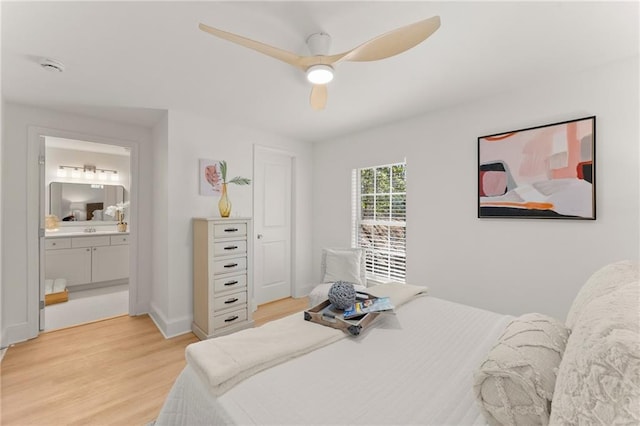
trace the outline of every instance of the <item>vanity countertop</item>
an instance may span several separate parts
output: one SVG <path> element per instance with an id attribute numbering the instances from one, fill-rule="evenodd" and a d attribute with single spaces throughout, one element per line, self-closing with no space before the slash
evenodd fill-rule
<path id="1" fill-rule="evenodd" d="M 45 238 L 58 238 L 81 237 L 101 236 L 120 235 L 128 235 L 130 232 L 121 232 L 110 230 L 112 231 L 102 231 L 88 232 L 82 231 L 60 232 L 51 232 L 47 231 L 45 234 Z"/>

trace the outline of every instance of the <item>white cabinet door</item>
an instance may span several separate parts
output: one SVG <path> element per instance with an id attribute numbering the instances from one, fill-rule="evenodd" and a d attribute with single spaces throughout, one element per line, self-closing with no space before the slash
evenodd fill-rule
<path id="1" fill-rule="evenodd" d="M 93 247 L 92 252 L 93 255 L 90 263 L 92 268 L 92 282 L 99 282 L 128 278 L 129 274 L 129 245 L 116 245 L 114 246 L 109 246 Z"/>
<path id="2" fill-rule="evenodd" d="M 90 248 L 77 248 L 71 249 L 47 250 L 45 260 L 45 279 L 66 278 L 68 287 L 70 285 L 84 284 L 91 282 L 92 275 L 91 266 L 91 255 L 92 253 Z"/>

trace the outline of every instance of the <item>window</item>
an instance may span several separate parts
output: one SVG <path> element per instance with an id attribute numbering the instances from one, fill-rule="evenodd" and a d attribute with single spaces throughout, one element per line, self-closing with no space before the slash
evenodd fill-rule
<path id="1" fill-rule="evenodd" d="M 366 259 L 367 277 L 372 279 L 389 280 L 404 282 L 406 274 L 406 163 L 394 164 L 354 170 L 352 186 L 353 194 L 353 246 L 366 249 Z"/>

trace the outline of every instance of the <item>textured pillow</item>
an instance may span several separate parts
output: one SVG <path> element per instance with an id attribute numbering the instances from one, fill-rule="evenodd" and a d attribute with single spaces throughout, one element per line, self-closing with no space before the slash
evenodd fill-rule
<path id="1" fill-rule="evenodd" d="M 639 277 L 639 267 L 637 262 L 627 261 L 621 261 L 604 266 L 593 274 L 581 288 L 573 302 L 566 319 L 566 325 L 572 330 L 581 313 L 586 307 L 590 303 L 594 300 L 619 288 L 629 283 L 638 281 Z"/>
<path id="2" fill-rule="evenodd" d="M 558 374 L 550 421 L 554 425 L 640 425 L 640 285 L 637 281 L 621 287 L 590 302 L 583 310 L 574 326 Z M 614 282 L 617 277 L 610 277 Z"/>
<path id="3" fill-rule="evenodd" d="M 556 378 L 557 369 L 560 364 L 565 347 L 569 331 L 560 321 L 542 314 L 531 313 L 520 316 L 511 322 L 474 375 L 474 389 L 477 401 L 485 418 L 490 425 L 549 425 L 549 416 Z"/>
<path id="4" fill-rule="evenodd" d="M 345 281 L 360 285 L 366 285 L 366 269 L 364 265 L 364 249 L 323 249 L 321 268 L 323 275 L 323 282 Z"/>

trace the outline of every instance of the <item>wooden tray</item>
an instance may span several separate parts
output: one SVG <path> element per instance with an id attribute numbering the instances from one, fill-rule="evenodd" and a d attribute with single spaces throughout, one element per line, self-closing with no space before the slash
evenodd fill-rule
<path id="1" fill-rule="evenodd" d="M 49 305 L 68 301 L 68 290 L 66 289 L 62 292 L 46 294 L 45 297 L 45 305 Z"/>
<path id="2" fill-rule="evenodd" d="M 329 308 L 327 309 L 331 304 L 329 300 L 325 301 L 305 311 L 304 312 L 304 319 L 313 322 L 323 325 L 342 330 L 353 336 L 358 336 L 364 328 L 371 324 L 380 314 L 379 312 L 373 313 L 368 313 L 361 317 L 354 319 L 345 320 L 342 315 L 341 311 Z"/>

